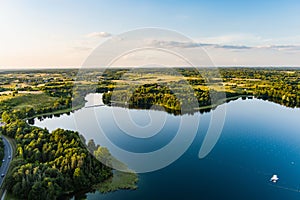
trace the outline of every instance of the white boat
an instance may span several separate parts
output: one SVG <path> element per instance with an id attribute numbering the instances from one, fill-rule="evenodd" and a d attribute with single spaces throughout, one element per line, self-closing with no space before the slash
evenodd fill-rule
<path id="1" fill-rule="evenodd" d="M 279 179 L 277 175 L 276 174 L 272 176 L 270 180 L 271 181 L 274 183 L 276 183 Z"/>

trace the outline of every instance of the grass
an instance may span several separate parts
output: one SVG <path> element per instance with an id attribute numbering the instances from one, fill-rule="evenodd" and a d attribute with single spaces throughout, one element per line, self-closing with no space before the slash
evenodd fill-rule
<path id="1" fill-rule="evenodd" d="M 137 74 L 132 73 L 128 73 L 122 78 L 124 79 L 116 80 L 111 81 L 115 83 L 116 83 L 118 88 L 118 86 L 127 85 L 133 85 L 138 84 L 138 85 L 142 84 L 159 83 L 164 83 L 175 82 L 183 80 L 193 79 L 196 80 L 201 78 L 195 77 L 186 77 L 159 73 L 149 74 L 145 74 L 141 77 Z M 217 84 L 211 83 L 212 84 L 207 83 L 209 84 L 197 85 L 193 85 L 193 88 L 197 89 L 206 90 L 212 89 L 217 91 L 230 92 L 234 92 L 234 88 L 233 90 L 230 86 L 225 86 Z M 220 79 L 220 83 L 223 83 Z M 228 83 L 230 82 L 225 82 Z"/>
<path id="2" fill-rule="evenodd" d="M 95 189 L 99 190 L 102 193 L 106 193 L 122 189 L 131 190 L 133 190 L 137 189 L 137 185 L 136 184 L 138 181 L 138 175 L 135 173 L 128 172 L 114 171 L 114 173 L 112 177 L 102 183 L 99 184 L 95 186 Z"/>
<path id="3" fill-rule="evenodd" d="M 12 94 L 8 95 L 1 95 L 0 98 L 0 109 L 2 105 L 3 106 L 9 106 L 14 108 L 15 109 L 22 109 L 30 107 L 34 108 L 36 110 L 49 107 L 52 107 L 54 103 L 58 98 L 56 97 L 52 97 L 44 93 L 36 92 L 34 93 L 19 93 L 14 96 Z M 82 102 L 80 105 L 74 106 L 70 108 L 62 109 L 47 113 L 38 114 L 32 117 L 37 117 L 45 115 L 56 114 L 61 114 L 69 112 L 80 109 L 80 108 L 84 107 L 85 102 Z"/>
<path id="4" fill-rule="evenodd" d="M 26 108 L 32 108 L 35 110 L 52 107 L 57 99 L 57 97 L 52 97 L 44 93 L 25 94 L 21 93 L 23 94 L 16 94 L 15 96 L 11 95 L 4 96 L 2 95 L 0 99 L 0 112 L 1 110 L 3 111 L 7 109 L 8 108 L 12 108 L 18 110 L 22 110 Z M 63 111 L 66 112 L 68 111 Z"/>
<path id="5" fill-rule="evenodd" d="M 23 95 L 21 94 L 15 97 L 16 98 L 9 99 L 9 101 L 8 103 L 13 106 L 15 106 L 16 109 L 20 109 L 28 107 L 39 108 L 48 107 L 52 106 L 54 101 L 58 98 L 54 97 L 52 97 L 46 94 L 42 93 L 40 94 L 27 94 Z"/>
<path id="6" fill-rule="evenodd" d="M 218 85 L 214 84 L 216 85 L 210 84 L 212 85 L 199 85 L 191 86 L 195 89 L 200 89 L 205 91 L 209 90 L 213 90 L 221 92 L 236 92 L 229 86 L 224 86 Z"/>
<path id="7" fill-rule="evenodd" d="M 130 72 L 126 74 L 119 80 L 115 80 L 111 81 L 120 84 L 126 84 L 130 83 L 137 84 L 146 84 L 160 82 L 167 82 L 185 80 L 186 78 L 181 76 L 171 75 L 160 73 L 154 73 L 150 74 L 144 73 L 145 74 L 131 73 Z"/>
<path id="8" fill-rule="evenodd" d="M 94 188 L 102 193 L 106 193 L 115 191 L 120 190 L 133 190 L 137 189 L 138 175 L 133 171 L 129 169 L 127 165 L 115 158 L 114 156 L 110 155 L 109 161 L 110 160 L 111 161 L 111 165 L 113 169 L 115 169 L 113 172 L 113 176 L 101 183 L 97 184 Z"/>
<path id="9" fill-rule="evenodd" d="M 14 92 L 9 92 L 6 94 L 2 93 L 0 96 L 0 102 L 5 101 L 7 101 L 11 99 L 16 98 L 20 96 L 23 96 L 25 94 L 17 94 L 14 96 L 11 94 Z"/>

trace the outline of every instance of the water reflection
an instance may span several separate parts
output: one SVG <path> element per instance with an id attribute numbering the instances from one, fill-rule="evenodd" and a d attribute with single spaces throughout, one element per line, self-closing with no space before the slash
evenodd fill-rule
<path id="1" fill-rule="evenodd" d="M 198 199 L 204 197 L 208 199 L 299 199 L 300 173 L 300 137 L 299 133 L 300 127 L 299 119 L 300 109 L 293 109 L 269 102 L 256 99 L 240 99 L 228 103 L 225 125 L 220 139 L 210 154 L 205 159 L 199 160 L 198 155 L 199 149 L 206 133 L 212 112 L 202 114 L 197 134 L 192 145 L 176 162 L 165 168 L 155 172 L 140 175 L 138 189 L 134 191 L 118 191 L 113 193 L 103 194 L 96 192 L 87 193 L 87 199 L 102 199 L 106 200 L 113 199 L 158 199 L 165 197 L 172 199 L 185 199 L 188 193 L 189 199 Z M 167 119 L 170 123 L 164 134 L 151 139 L 146 143 L 129 143 L 127 137 L 120 135 L 120 130 L 116 129 L 106 117 L 106 112 L 110 109 L 117 111 L 123 108 L 103 106 L 103 107 L 82 109 L 68 115 L 64 114 L 59 117 L 46 118 L 42 121 L 36 120 L 35 125 L 53 130 L 59 127 L 78 131 L 85 136 L 87 141 L 97 133 L 97 123 L 93 124 L 87 116 L 91 113 L 102 116 L 103 123 L 107 123 L 106 130 L 111 133 L 109 137 L 120 146 L 136 152 L 143 152 L 160 148 L 174 137 L 172 130 L 178 128 L 178 117 L 167 113 Z M 276 173 L 280 178 L 277 183 L 270 183 L 270 177 Z M 78 127 L 75 122 L 75 118 L 86 121 L 86 125 Z M 144 110 L 130 110 L 130 112 L 143 114 Z M 99 137 L 95 142 L 101 145 Z M 140 124 L 147 124 L 141 120 Z"/>

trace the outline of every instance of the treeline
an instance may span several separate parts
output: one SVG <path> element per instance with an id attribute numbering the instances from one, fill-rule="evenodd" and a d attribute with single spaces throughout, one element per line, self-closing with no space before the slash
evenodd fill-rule
<path id="1" fill-rule="evenodd" d="M 42 91 L 50 96 L 59 98 L 53 103 L 53 107 L 43 108 L 48 110 L 39 110 L 38 109 L 37 114 L 51 112 L 58 110 L 70 108 L 72 107 L 72 102 L 73 100 L 75 104 L 75 98 L 78 105 L 83 103 L 84 101 L 84 95 L 83 97 L 74 93 L 74 86 L 73 82 L 69 81 L 65 82 L 66 81 L 62 81 L 60 82 L 51 82 L 47 83 L 42 87 L 40 88 Z"/>
<path id="2" fill-rule="evenodd" d="M 246 90 L 246 93 L 252 95 L 257 98 L 267 100 L 289 107 L 300 107 L 300 72 L 299 68 L 227 68 L 220 70 L 224 82 L 229 82 L 237 84 L 236 90 L 241 89 Z"/>
<path id="3" fill-rule="evenodd" d="M 285 106 L 294 108 L 295 107 L 300 107 L 300 93 L 298 88 L 297 87 L 289 86 L 285 86 L 275 85 L 274 87 L 270 88 L 261 87 L 257 87 L 254 92 L 253 95 L 258 98 L 271 101 Z"/>
<path id="4" fill-rule="evenodd" d="M 186 68 L 179 68 L 175 70 L 186 78 L 187 83 L 193 88 L 193 92 L 198 101 L 198 105 L 199 109 L 213 107 L 224 102 L 237 97 L 255 97 L 261 99 L 267 100 L 289 107 L 300 107 L 300 70 L 297 68 L 220 68 L 219 70 L 207 68 L 200 69 Z M 107 69 L 106 74 L 109 74 L 109 81 L 102 81 L 97 88 L 97 92 L 104 93 L 103 98 L 103 102 L 108 105 L 125 106 L 131 108 L 137 108 L 148 109 L 154 105 L 159 105 L 165 108 L 169 112 L 179 114 L 183 114 L 177 111 L 182 110 L 183 101 L 188 104 L 191 102 L 191 92 L 187 92 L 183 90 L 176 92 L 181 87 L 175 87 L 170 91 L 168 83 L 161 83 L 145 84 L 136 88 L 124 87 L 121 85 L 116 86 L 113 81 L 119 77 L 112 74 L 123 74 L 124 70 L 110 72 Z M 151 73 L 151 69 L 140 69 L 139 73 L 143 75 L 143 71 Z M 179 81 L 177 84 L 185 85 Z M 208 89 L 200 89 L 202 86 Z M 217 89 L 219 88 L 224 86 L 224 89 Z"/>
<path id="5" fill-rule="evenodd" d="M 19 118 L 31 118 L 35 116 L 62 110 L 67 110 L 71 111 L 72 108 L 78 108 L 84 105 L 85 101 L 84 99 L 87 93 L 91 92 L 90 87 L 78 85 L 74 90 L 73 84 L 61 82 L 62 83 L 51 83 L 47 84 L 40 89 L 44 92 L 40 94 L 24 94 L 16 96 L 0 101 L 0 114 L 5 111 L 9 111 L 11 112 L 16 111 L 15 107 L 19 106 L 18 111 Z M 25 106 L 20 106 L 22 104 Z"/>
<path id="6" fill-rule="evenodd" d="M 300 72 L 299 68 L 243 68 L 221 68 L 218 70 L 213 70 L 208 68 L 199 70 L 183 68 L 177 70 L 184 76 L 193 78 L 198 77 L 198 79 L 187 79 L 192 86 L 210 84 L 217 84 L 221 85 L 225 84 L 234 85 L 229 89 L 233 91 L 225 91 L 227 98 L 238 96 L 253 96 L 257 98 L 270 101 L 289 107 L 300 107 Z M 205 101 L 206 97 L 202 98 L 197 92 L 197 89 L 195 89 L 200 106 L 204 106 L 210 103 Z M 221 77 L 216 79 L 205 79 L 202 77 Z M 201 94 L 208 96 L 207 91 L 201 91 Z M 216 96 L 214 93 L 209 96 Z M 210 90 L 211 93 L 216 91 Z"/>
<path id="7" fill-rule="evenodd" d="M 0 102 L 0 114 L 4 112 L 5 111 L 13 112 L 20 118 L 31 118 L 37 115 L 48 113 L 64 109 L 68 109 L 72 107 L 72 102 L 71 98 L 62 98 L 64 97 L 57 98 L 53 98 L 50 100 L 51 97 L 46 96 L 48 95 L 36 94 L 26 94 L 26 95 L 15 97 L 12 99 L 5 100 Z M 38 102 L 40 98 L 49 98 L 49 100 L 44 104 L 40 104 L 42 103 Z M 20 102 L 29 105 L 21 107 L 16 110 L 14 108 L 20 104 Z M 21 101 L 24 100 L 23 102 Z M 42 99 L 41 102 L 43 101 Z M 32 103 L 31 105 L 29 104 Z"/>
<path id="8" fill-rule="evenodd" d="M 223 92 L 219 92 L 214 90 L 188 89 L 184 89 L 181 87 L 172 87 L 172 91 L 167 85 L 162 85 L 155 83 L 153 84 L 146 84 L 132 90 L 128 89 L 119 88 L 115 88 L 112 92 L 105 92 L 103 95 L 103 100 L 104 104 L 110 105 L 123 106 L 131 108 L 142 109 L 150 109 L 154 105 L 158 105 L 164 108 L 169 113 L 177 114 L 192 113 L 196 111 L 198 107 L 209 106 L 213 103 L 218 103 L 225 102 L 226 98 Z M 233 96 L 237 94 L 228 93 L 228 96 Z M 212 98 L 214 100 L 212 103 Z"/>
<path id="9" fill-rule="evenodd" d="M 15 157 L 11 164 L 10 171 L 5 180 L 5 186 L 9 192 L 19 199 L 57 199 L 63 195 L 90 188 L 90 187 L 103 181 L 112 175 L 112 170 L 104 165 L 98 160 L 88 151 L 86 146 L 82 141 L 78 133 L 68 130 L 58 129 L 50 133 L 47 129 L 43 129 L 36 127 L 30 126 L 16 115 L 5 112 L 2 115 L 2 119 L 5 123 L 0 132 L 5 135 L 15 138 L 17 145 L 16 159 Z"/>

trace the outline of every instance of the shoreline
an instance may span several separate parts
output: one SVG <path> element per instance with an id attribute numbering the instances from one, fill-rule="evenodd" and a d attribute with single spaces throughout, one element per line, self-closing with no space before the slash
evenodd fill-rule
<path id="1" fill-rule="evenodd" d="M 204 106 L 200 106 L 190 111 L 186 111 L 184 114 L 191 112 L 199 112 L 204 110 L 213 109 L 220 105 L 225 104 L 223 103 L 228 103 L 229 101 L 236 100 L 240 98 L 246 98 L 253 97 L 253 95 L 249 95 L 240 95 L 232 97 L 229 97 L 218 101 L 218 103 Z M 51 112 L 40 114 L 35 115 L 29 118 L 25 118 L 24 120 L 29 120 L 49 115 L 64 114 L 82 109 L 83 108 L 85 108 L 85 105 L 87 101 L 85 100 L 84 102 L 79 105 L 69 108 L 58 110 Z M 124 105 L 124 103 L 114 101 L 110 103 L 115 103 L 114 105 L 110 104 L 104 104 L 103 102 L 103 105 L 108 106 L 116 106 L 120 105 L 120 108 L 125 106 L 121 106 L 122 105 Z M 148 110 L 149 109 L 143 108 L 133 108 L 125 107 L 130 109 Z M 175 110 L 168 107 L 161 106 L 171 111 L 181 111 L 179 110 Z M 104 94 L 102 93 L 88 93 L 91 94 Z M 173 114 L 171 113 L 173 112 L 167 112 L 165 109 L 165 112 Z"/>
<path id="2" fill-rule="evenodd" d="M 197 107 L 191 110 L 177 110 L 167 107 L 163 105 L 159 105 L 161 106 L 165 109 L 164 111 L 170 114 L 176 114 L 176 112 L 180 112 L 182 111 L 184 112 L 180 114 L 186 114 L 204 111 L 209 111 L 216 108 L 216 107 L 228 102 L 236 100 L 240 98 L 254 98 L 254 96 L 250 94 L 241 94 L 243 95 L 238 95 L 233 97 L 229 97 L 224 99 L 218 100 L 218 102 L 214 104 L 202 106 Z M 109 103 L 111 104 L 105 104 L 103 105 L 110 106 L 114 106 L 131 109 L 144 110 L 150 110 L 146 108 L 140 108 L 130 107 L 122 102 L 117 101 L 113 101 Z M 154 103 L 153 105 L 155 105 Z"/>
<path id="3" fill-rule="evenodd" d="M 67 108 L 59 110 L 54 111 L 41 114 L 37 114 L 29 118 L 25 118 L 24 120 L 26 120 L 24 121 L 34 119 L 40 117 L 51 115 L 64 114 L 78 110 L 84 108 L 86 102 L 85 102 L 81 104 L 80 105 L 69 108 Z"/>

